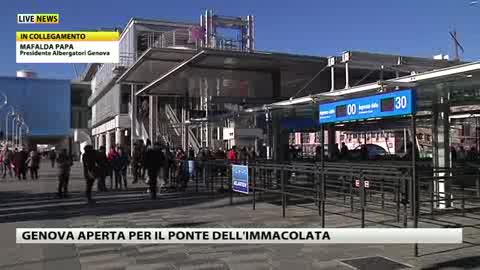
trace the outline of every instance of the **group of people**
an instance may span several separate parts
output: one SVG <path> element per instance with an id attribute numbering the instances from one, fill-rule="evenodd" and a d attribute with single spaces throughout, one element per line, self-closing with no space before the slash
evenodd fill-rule
<path id="1" fill-rule="evenodd" d="M 112 146 L 107 154 L 105 146 L 100 147 L 99 150 L 95 150 L 92 145 L 87 145 L 84 149 L 84 153 L 82 157 L 82 161 L 84 169 L 84 176 L 86 180 L 86 195 L 89 203 L 93 203 L 92 194 L 92 190 L 95 180 L 97 180 L 97 190 L 100 192 L 104 192 L 108 191 L 106 180 L 109 176 L 110 180 L 110 190 L 116 189 L 117 190 L 127 189 L 128 186 L 127 181 L 127 170 L 130 163 L 130 158 L 127 150 L 119 145 L 117 146 Z"/>
<path id="2" fill-rule="evenodd" d="M 476 161 L 478 158 L 479 153 L 475 147 L 472 147 L 468 150 L 466 150 L 464 146 L 460 145 L 457 150 L 453 145 L 450 150 L 451 152 L 452 160 L 458 162 Z"/>
<path id="3" fill-rule="evenodd" d="M 148 185 L 148 191 L 152 199 L 156 199 L 158 191 L 158 181 L 163 180 L 163 187 L 174 187 L 178 190 L 185 190 L 188 183 L 188 165 L 187 161 L 195 160 L 201 162 L 216 159 L 228 160 L 237 163 L 245 163 L 254 160 L 256 156 L 255 152 L 253 148 L 248 149 L 244 147 L 238 151 L 235 146 L 226 152 L 220 148 L 214 153 L 209 148 L 200 149 L 196 154 L 191 146 L 186 152 L 181 147 L 174 150 L 169 147 L 156 142 L 153 145 L 149 139 L 145 143 L 142 140 L 135 142 L 131 157 L 122 147 L 112 148 L 106 155 L 103 146 L 97 151 L 91 146 L 86 146 L 82 159 L 84 167 L 84 173 L 87 183 L 86 194 L 88 202 L 93 202 L 92 195 L 92 187 L 96 179 L 98 191 L 106 191 L 105 181 L 106 177 L 111 176 L 112 171 L 115 178 L 115 188 L 122 188 L 122 183 L 127 189 L 127 167 L 131 165 L 133 179 L 132 184 L 134 184 L 141 180 L 145 181 Z M 112 181 L 109 188 L 113 189 Z M 174 179 L 174 183 L 169 182 Z"/>
<path id="4" fill-rule="evenodd" d="M 133 183 L 137 183 L 140 179 L 145 181 L 149 185 L 148 191 L 150 194 L 152 199 L 156 199 L 158 188 L 158 179 L 163 179 L 163 187 L 174 187 L 180 190 L 185 190 L 188 180 L 186 177 L 186 160 L 190 159 L 194 154 L 189 150 L 187 155 L 183 149 L 179 148 L 175 150 L 171 149 L 168 145 L 164 146 L 157 142 L 152 145 L 151 141 L 148 139 L 145 145 L 142 141 L 135 142 L 132 157 L 132 167 Z M 168 181 L 171 179 L 175 179 L 175 186 Z"/>
<path id="5" fill-rule="evenodd" d="M 19 149 L 15 148 L 13 151 L 6 145 L 0 153 L 0 169 L 3 175 L 4 180 L 7 176 L 11 177 L 15 176 L 19 180 L 27 180 L 27 173 L 29 170 L 31 179 L 34 180 L 38 179 L 38 171 L 40 166 L 40 162 L 41 158 L 39 154 L 36 150 L 32 150 L 28 153 L 23 147 Z"/>
<path id="6" fill-rule="evenodd" d="M 240 163 L 245 164 L 249 162 L 255 161 L 257 157 L 257 155 L 254 148 L 252 147 L 248 148 L 244 146 L 239 150 L 238 151 L 236 146 L 233 146 L 227 153 L 226 157 L 229 162 L 234 163 Z"/>

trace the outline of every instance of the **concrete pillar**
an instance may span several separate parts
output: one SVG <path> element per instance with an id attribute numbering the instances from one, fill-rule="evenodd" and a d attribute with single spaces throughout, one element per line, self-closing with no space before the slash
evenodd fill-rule
<path id="1" fill-rule="evenodd" d="M 450 113 L 449 100 L 449 94 L 445 91 L 439 91 L 438 95 L 434 100 L 434 104 L 432 108 L 432 130 L 433 152 L 433 165 L 435 168 L 446 169 L 452 168 L 450 148 L 450 122 L 449 117 Z M 440 200 L 436 206 L 441 209 L 451 207 L 451 195 L 450 197 L 451 190 L 450 183 L 445 183 L 444 178 L 450 176 L 443 172 L 437 172 L 434 177 L 439 177 L 439 180 L 434 184 L 435 192 Z"/>
<path id="2" fill-rule="evenodd" d="M 135 87 L 133 84 L 131 87 L 131 100 L 130 117 L 131 121 L 130 136 L 130 145 L 131 153 L 130 153 L 133 157 L 134 144 L 137 137 L 136 128 L 136 124 L 137 114 L 136 116 L 137 108 L 137 99 L 135 93 Z"/>
<path id="3" fill-rule="evenodd" d="M 189 95 L 188 88 L 185 92 L 184 100 L 182 108 L 182 123 L 185 123 L 188 119 L 189 121 L 189 110 L 190 106 L 189 99 Z M 189 139 L 189 133 L 190 127 L 183 125 L 182 128 L 182 145 L 183 149 L 187 150 L 188 149 L 190 144 Z"/>
<path id="4" fill-rule="evenodd" d="M 149 137 L 152 142 L 152 143 L 156 141 L 157 141 L 157 133 L 156 135 L 157 128 L 156 128 L 158 121 L 158 105 L 157 107 L 158 101 L 158 97 L 156 96 L 150 96 L 149 99 Z"/>
<path id="5" fill-rule="evenodd" d="M 119 128 L 117 128 L 115 132 L 115 141 L 116 145 L 120 145 L 123 146 L 122 135 L 123 137 L 122 132 L 123 131 Z"/>
<path id="6" fill-rule="evenodd" d="M 282 130 L 280 123 L 282 117 L 278 113 L 274 113 L 272 119 L 272 127 L 273 159 L 279 162 L 286 161 L 290 158 L 288 156 L 289 150 L 289 140 L 288 135 L 289 135 L 287 131 Z"/>
<path id="7" fill-rule="evenodd" d="M 266 115 L 266 122 L 267 144 L 267 159 L 282 160 L 280 159 L 286 160 L 288 153 L 288 133 L 285 137 L 287 138 L 286 143 L 283 147 L 286 147 L 285 154 L 281 154 L 281 146 L 279 143 L 283 142 L 282 137 L 278 117 L 275 117 L 275 114 L 270 111 L 268 111 Z M 277 98 L 281 96 L 281 72 L 272 72 L 271 76 L 272 88 L 272 97 Z"/>
<path id="8" fill-rule="evenodd" d="M 186 118 L 186 110 L 185 106 L 182 106 L 181 115 L 182 113 L 181 118 L 182 124 L 185 124 L 181 127 L 182 145 L 182 149 L 188 149 L 188 132 L 186 124 L 185 126 Z"/>
<path id="9" fill-rule="evenodd" d="M 98 137 L 98 145 L 97 149 L 103 146 L 104 146 L 103 134 L 99 134 Z"/>
<path id="10" fill-rule="evenodd" d="M 335 146 L 336 135 L 335 128 L 334 126 L 330 125 L 327 129 L 327 134 L 328 156 L 330 159 L 333 158 L 333 153 Z"/>
<path id="11" fill-rule="evenodd" d="M 105 145 L 107 153 L 109 152 L 112 145 L 111 138 L 111 134 L 108 130 L 106 133 L 106 143 Z"/>

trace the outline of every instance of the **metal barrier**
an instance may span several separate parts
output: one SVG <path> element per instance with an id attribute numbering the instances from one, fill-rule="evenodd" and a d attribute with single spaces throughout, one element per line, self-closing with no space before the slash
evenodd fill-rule
<path id="1" fill-rule="evenodd" d="M 423 166 L 413 169 L 410 162 L 396 162 L 392 163 L 330 162 L 317 163 L 287 162 L 281 163 L 258 160 L 253 162 L 236 164 L 249 165 L 249 195 L 235 195 L 232 189 L 232 163 L 224 160 L 211 160 L 207 161 L 186 161 L 177 163 L 184 167 L 185 181 L 194 186 L 196 192 L 208 192 L 214 197 L 217 192 L 229 192 L 230 204 L 233 204 L 235 196 L 251 196 L 252 210 L 256 209 L 259 200 L 281 204 L 282 217 L 286 217 L 288 208 L 294 206 L 308 208 L 317 212 L 321 219 L 322 228 L 326 227 L 326 214 L 333 214 L 360 220 L 362 229 L 369 223 L 398 227 L 409 227 L 409 221 L 413 221 L 413 227 L 418 227 L 419 220 L 434 220 L 436 216 L 445 213 L 457 213 L 463 216 L 468 212 L 480 209 L 480 172 L 478 168 L 470 166 L 458 167 L 450 169 Z M 382 220 L 367 219 L 367 212 L 383 216 Z M 454 205 L 447 210 L 438 211 L 439 204 L 450 204 Z M 418 255 L 418 245 L 414 245 L 416 257 Z M 334 211 L 339 208 L 347 211 Z M 443 183 L 445 190 L 439 188 Z M 384 217 L 391 217 L 386 222 Z"/>
<path id="2" fill-rule="evenodd" d="M 349 216 L 360 219 L 363 227 L 365 226 L 365 211 L 374 211 L 391 217 L 400 223 L 402 215 L 405 227 L 408 217 L 407 210 L 411 205 L 409 196 L 411 188 L 410 170 L 409 166 L 362 163 L 346 163 L 326 162 L 323 171 L 318 163 L 277 163 L 257 161 L 248 163 L 250 179 L 250 188 L 252 195 L 252 206 L 254 210 L 259 199 L 272 199 L 276 201 L 280 200 L 282 207 L 282 215 L 286 217 L 286 210 L 289 205 L 295 204 L 300 207 L 316 209 L 322 219 L 322 226 L 325 226 L 325 205 L 334 205 L 349 208 L 351 213 L 360 212 L 360 217 Z M 214 196 L 218 191 L 225 192 L 230 192 L 231 201 L 233 201 L 231 174 L 231 163 L 224 160 L 211 160 L 207 161 L 184 161 L 178 165 L 183 167 L 182 171 L 186 176 L 178 175 L 178 170 L 175 170 L 177 175 L 170 175 L 175 186 L 179 177 L 186 177 L 189 184 L 194 186 L 196 191 L 207 191 Z"/>

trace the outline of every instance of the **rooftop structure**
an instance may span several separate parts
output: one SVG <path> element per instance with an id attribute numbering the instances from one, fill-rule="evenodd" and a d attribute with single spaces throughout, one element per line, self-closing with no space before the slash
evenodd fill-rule
<path id="1" fill-rule="evenodd" d="M 330 93 L 334 95 L 340 91 L 347 91 L 365 83 L 377 84 L 382 81 L 455 65 L 453 61 L 360 52 L 346 52 L 340 57 L 304 56 L 255 50 L 254 18 L 250 15 L 244 18 L 219 16 L 209 11 L 201 16 L 200 24 L 131 19 L 122 34 L 120 44 L 122 58 L 120 64 L 104 65 L 91 65 L 85 74 L 85 80 L 92 81 L 92 94 L 88 100 L 92 110 L 91 132 L 96 138 L 96 145 L 110 145 L 147 138 L 183 148 L 193 147 L 197 151 L 202 147 L 226 147 L 242 142 L 249 145 L 265 142 L 264 130 L 257 136 L 230 141 L 223 138 L 223 128 L 246 129 L 265 126 L 265 116 L 253 116 L 247 121 L 236 120 L 235 115 L 245 111 L 263 112 L 276 106 L 294 105 L 311 101 L 311 97 Z M 297 110 L 293 116 L 300 118 L 310 118 L 312 110 Z M 222 28 L 236 29 L 239 35 L 227 37 L 222 34 Z"/>

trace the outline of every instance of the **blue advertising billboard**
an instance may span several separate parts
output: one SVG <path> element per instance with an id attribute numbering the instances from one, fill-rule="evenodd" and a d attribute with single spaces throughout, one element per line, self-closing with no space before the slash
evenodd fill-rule
<path id="1" fill-rule="evenodd" d="M 406 90 L 396 91 L 382 94 L 359 98 L 343 100 L 336 102 L 328 103 L 319 105 L 319 124 L 345 122 L 388 117 L 409 115 L 415 113 L 416 106 L 415 103 L 415 94 L 413 90 L 410 89 Z"/>
<path id="2" fill-rule="evenodd" d="M 232 190 L 236 192 L 247 194 L 249 193 L 249 181 L 248 166 L 240 165 L 232 165 Z"/>

